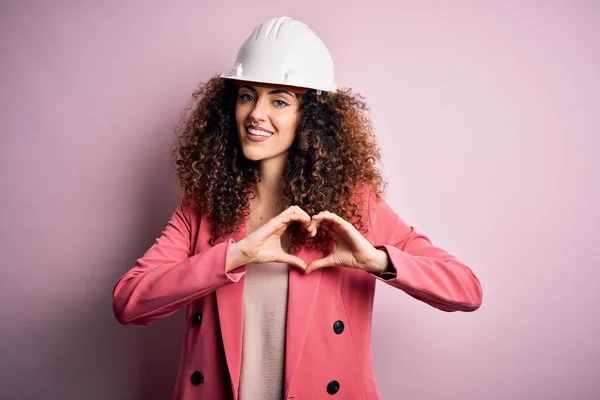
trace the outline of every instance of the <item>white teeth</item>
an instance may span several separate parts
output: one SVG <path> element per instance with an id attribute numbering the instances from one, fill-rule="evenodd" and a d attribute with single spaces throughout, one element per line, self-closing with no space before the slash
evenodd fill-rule
<path id="1" fill-rule="evenodd" d="M 269 137 L 273 134 L 264 131 L 253 129 L 255 128 L 247 128 L 247 131 L 252 134 L 255 135 L 265 137 Z"/>

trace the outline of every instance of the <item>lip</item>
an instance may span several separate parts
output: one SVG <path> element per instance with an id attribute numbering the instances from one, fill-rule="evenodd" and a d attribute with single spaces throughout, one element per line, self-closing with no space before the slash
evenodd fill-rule
<path id="1" fill-rule="evenodd" d="M 263 128 L 259 126 L 257 127 L 256 127 L 252 125 L 245 125 L 246 131 L 248 131 L 248 129 L 253 129 L 258 130 L 271 134 L 275 133 L 271 131 Z"/>
<path id="2" fill-rule="evenodd" d="M 265 129 L 261 129 L 256 127 L 251 126 L 253 127 L 246 127 L 245 129 L 246 137 L 249 141 L 256 142 L 263 142 L 269 139 L 274 135 L 272 132 Z M 266 132 L 271 134 L 272 135 L 267 137 L 263 136 L 255 135 L 251 134 L 248 130 L 248 128 L 255 129 L 261 131 Z"/>

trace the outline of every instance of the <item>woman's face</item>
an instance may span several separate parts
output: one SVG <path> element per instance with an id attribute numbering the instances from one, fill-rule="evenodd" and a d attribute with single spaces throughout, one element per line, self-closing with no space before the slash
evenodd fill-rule
<path id="1" fill-rule="evenodd" d="M 294 140 L 299 117 L 299 101 L 295 94 L 300 92 L 296 89 L 283 86 L 263 84 L 242 84 L 239 89 L 236 105 L 236 119 L 239 138 L 244 156 L 248 159 L 254 161 L 262 161 L 281 156 L 286 156 L 288 151 Z"/>

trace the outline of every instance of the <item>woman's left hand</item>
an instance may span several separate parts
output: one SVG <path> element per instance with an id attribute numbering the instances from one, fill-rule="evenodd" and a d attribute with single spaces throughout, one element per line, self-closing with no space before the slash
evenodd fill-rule
<path id="1" fill-rule="evenodd" d="M 314 225 L 318 229 L 324 229 L 329 231 L 334 243 L 333 251 L 324 258 L 318 259 L 309 264 L 305 272 L 308 273 L 317 269 L 326 267 L 339 266 L 361 269 L 369 272 L 380 273 L 386 269 L 388 262 L 388 257 L 385 251 L 377 249 L 349 222 L 337 215 L 328 211 L 324 211 L 316 215 L 312 216 L 311 229 Z"/>

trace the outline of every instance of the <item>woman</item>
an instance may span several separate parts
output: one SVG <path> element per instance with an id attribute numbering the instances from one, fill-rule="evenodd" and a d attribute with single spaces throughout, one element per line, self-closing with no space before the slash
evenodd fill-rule
<path id="1" fill-rule="evenodd" d="M 379 399 L 371 355 L 371 317 L 376 279 L 402 290 L 417 299 L 445 311 L 474 311 L 481 305 L 482 288 L 471 270 L 402 221 L 382 198 L 383 181 L 376 167 L 380 155 L 361 99 L 348 91 L 337 91 L 330 54 L 315 34 L 303 23 L 286 17 L 270 19 L 257 27 L 241 48 L 231 74 L 211 79 L 195 93 L 192 114 L 182 122 L 176 162 L 183 193 L 182 201 L 157 241 L 118 282 L 114 290 L 114 313 L 121 324 L 147 324 L 187 307 L 184 345 L 174 399 L 239 399 L 244 400 L 341 398 L 346 399 Z"/>

